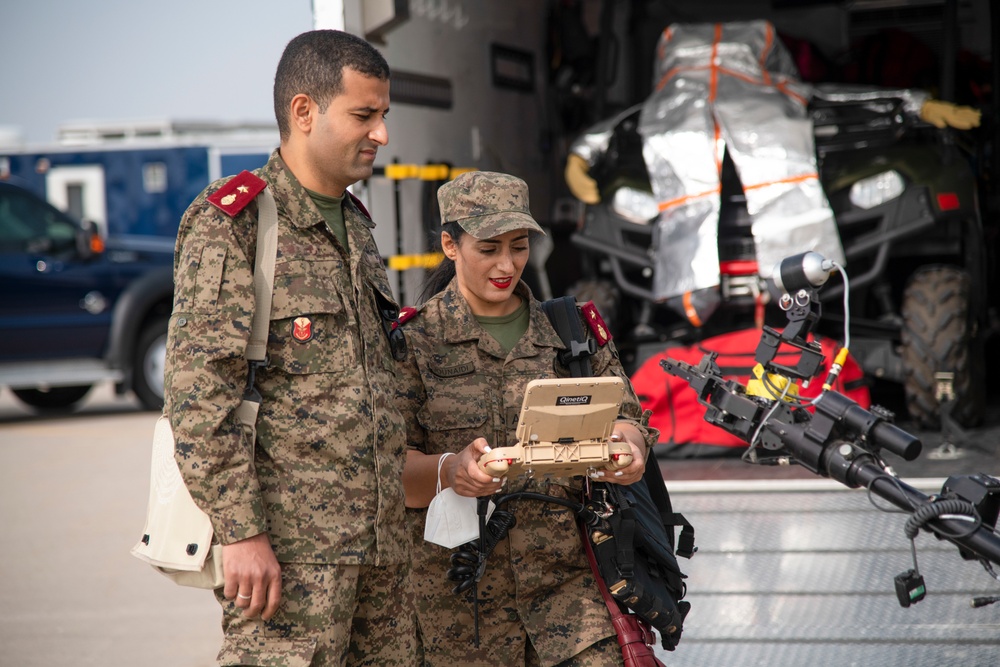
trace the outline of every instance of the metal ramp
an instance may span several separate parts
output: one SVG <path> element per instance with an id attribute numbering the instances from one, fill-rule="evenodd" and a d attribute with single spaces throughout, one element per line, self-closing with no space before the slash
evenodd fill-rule
<path id="1" fill-rule="evenodd" d="M 699 552 L 690 560 L 679 559 L 687 576 L 692 610 L 686 621 L 683 638 L 677 650 L 669 653 L 657 647 L 657 655 L 669 667 L 947 667 L 1000 666 L 1000 603 L 981 608 L 970 607 L 972 597 L 1000 594 L 1000 584 L 988 575 L 979 563 L 962 560 L 956 547 L 922 531 L 916 540 L 918 566 L 928 588 L 925 600 L 903 609 L 895 596 L 894 576 L 913 567 L 910 543 L 903 530 L 905 515 L 877 496 L 872 500 L 893 513 L 878 511 L 864 490 L 852 490 L 826 479 L 787 479 L 779 480 L 750 480 L 668 481 L 674 507 L 694 524 Z M 907 479 L 906 483 L 927 493 L 940 491 L 943 479 Z"/>

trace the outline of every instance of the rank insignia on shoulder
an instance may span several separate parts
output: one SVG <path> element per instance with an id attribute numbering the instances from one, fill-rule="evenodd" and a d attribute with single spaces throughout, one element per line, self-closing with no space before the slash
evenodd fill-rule
<path id="1" fill-rule="evenodd" d="M 248 171 L 245 170 L 232 178 L 207 199 L 212 205 L 233 218 L 244 209 L 266 186 L 266 182 Z"/>
<path id="2" fill-rule="evenodd" d="M 407 306 L 400 309 L 398 319 L 393 323 L 393 328 L 403 324 L 413 318 L 419 311 L 415 308 L 411 306 Z"/>
<path id="3" fill-rule="evenodd" d="M 593 333 L 597 341 L 599 346 L 603 346 L 614 338 L 593 302 L 589 301 L 580 308 L 588 325 Z"/>

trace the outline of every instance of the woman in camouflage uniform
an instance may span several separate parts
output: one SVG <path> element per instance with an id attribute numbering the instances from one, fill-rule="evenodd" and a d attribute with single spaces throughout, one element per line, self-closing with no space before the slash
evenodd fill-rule
<path id="1" fill-rule="evenodd" d="M 584 554 L 573 512 L 563 506 L 535 501 L 516 501 L 504 506 L 516 516 L 516 524 L 491 555 L 478 588 L 480 645 L 475 647 L 473 607 L 468 597 L 456 595 L 446 575 L 452 551 L 423 539 L 426 510 L 439 482 L 462 496 L 475 497 L 496 494 L 507 481 L 482 472 L 477 460 L 493 446 L 512 446 L 525 385 L 532 379 L 569 376 L 569 370 L 556 361 L 556 353 L 566 347 L 520 277 L 528 259 L 529 233 L 544 233 L 530 215 L 526 183 L 509 175 L 472 171 L 443 186 L 438 194 L 442 218 L 441 244 L 446 259 L 424 290 L 431 296 L 418 310 L 406 312 L 401 319 L 410 352 L 406 362 L 399 403 L 407 423 L 409 449 L 403 477 L 414 550 L 411 582 L 417 597 L 418 615 L 427 666 L 562 665 L 599 666 L 623 664 L 610 618 Z M 591 359 L 595 375 L 618 375 L 629 388 L 613 436 L 629 442 L 634 461 L 618 472 L 609 472 L 601 479 L 630 485 L 641 477 L 648 448 L 655 440 L 608 336 L 597 335 L 598 350 Z M 534 491 L 579 500 L 582 477 L 530 482 Z M 511 479 L 510 486 L 522 487 L 526 482 Z"/>

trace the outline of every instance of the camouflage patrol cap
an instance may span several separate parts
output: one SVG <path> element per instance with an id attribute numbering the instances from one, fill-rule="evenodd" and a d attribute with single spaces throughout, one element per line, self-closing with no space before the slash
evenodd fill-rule
<path id="1" fill-rule="evenodd" d="M 526 229 L 544 234 L 543 230 L 532 217 L 529 208 L 527 184 L 521 179 L 510 175 L 494 172 L 475 171 L 464 173 L 439 188 L 438 199 L 443 223 L 456 222 L 469 234 L 478 239 L 488 239 L 518 229 Z"/>

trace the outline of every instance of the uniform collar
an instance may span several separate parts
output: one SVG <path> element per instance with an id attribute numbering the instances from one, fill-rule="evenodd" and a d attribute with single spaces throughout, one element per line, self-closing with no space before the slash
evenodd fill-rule
<path id="1" fill-rule="evenodd" d="M 476 319 L 458 286 L 457 279 L 453 278 L 447 287 L 435 298 L 442 318 L 442 329 L 446 344 L 455 344 L 477 339 L 480 349 L 492 355 L 503 358 L 507 356 L 493 337 L 488 335 Z M 538 302 L 534 299 L 528 286 L 522 281 L 515 286 L 515 293 L 528 303 L 530 314 L 528 329 L 511 352 L 514 358 L 536 356 L 539 352 L 539 348 L 565 348 L 561 340 L 548 321 Z"/>
<path id="2" fill-rule="evenodd" d="M 294 227 L 302 229 L 325 224 L 325 220 L 312 200 L 308 192 L 300 183 L 281 158 L 279 150 L 275 149 L 259 175 L 273 187 L 278 208 Z M 344 215 L 348 230 L 359 225 L 369 229 L 373 228 L 374 224 L 358 207 L 349 192 L 345 192 Z M 356 239 L 352 235 L 351 242 L 364 241 L 364 236 Z"/>

